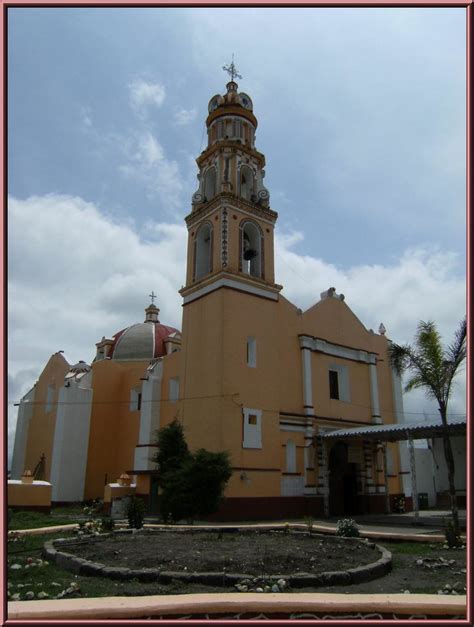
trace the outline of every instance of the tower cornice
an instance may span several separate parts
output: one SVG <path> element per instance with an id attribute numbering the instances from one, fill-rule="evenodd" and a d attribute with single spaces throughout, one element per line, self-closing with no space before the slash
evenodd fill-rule
<path id="1" fill-rule="evenodd" d="M 249 110 L 239 105 L 231 104 L 223 104 L 209 114 L 206 120 L 206 125 L 207 127 L 216 119 L 223 116 L 232 115 L 236 115 L 245 118 L 253 124 L 256 129 L 258 124 L 256 116 Z"/>
<path id="2" fill-rule="evenodd" d="M 187 301 L 192 300 L 217 289 L 226 288 L 249 293 L 273 300 L 277 300 L 279 292 L 283 289 L 281 285 L 267 282 L 256 277 L 252 277 L 245 273 L 220 270 L 209 275 L 202 280 L 191 285 L 184 287 L 179 290 L 180 295 Z"/>
<path id="3" fill-rule="evenodd" d="M 265 158 L 264 154 L 254 149 L 247 146 L 236 140 L 223 140 L 216 143 L 206 149 L 197 157 L 196 161 L 197 165 L 201 168 L 204 162 L 211 157 L 217 152 L 224 152 L 224 148 L 230 148 L 235 152 L 241 152 L 250 155 L 256 159 L 261 168 L 265 167 Z"/>
<path id="4" fill-rule="evenodd" d="M 219 207 L 225 205 L 229 208 L 233 208 L 244 212 L 274 224 L 278 217 L 278 213 L 269 208 L 265 208 L 244 199 L 230 192 L 221 192 L 210 201 L 200 206 L 185 217 L 186 224 L 189 228 L 204 219 L 207 215 L 212 213 Z"/>

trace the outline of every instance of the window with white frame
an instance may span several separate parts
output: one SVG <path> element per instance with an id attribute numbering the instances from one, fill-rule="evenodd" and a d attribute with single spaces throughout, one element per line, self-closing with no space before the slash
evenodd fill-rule
<path id="1" fill-rule="evenodd" d="M 262 425 L 261 423 L 262 411 L 258 409 L 243 408 L 243 448 L 247 448 L 262 449 Z"/>
<path id="2" fill-rule="evenodd" d="M 174 378 L 170 378 L 169 383 L 169 400 L 174 402 L 178 400 L 179 398 L 179 379 L 180 378 L 176 377 Z"/>
<path id="3" fill-rule="evenodd" d="M 132 411 L 140 411 L 141 409 L 141 405 L 142 395 L 139 387 L 131 390 L 130 395 L 130 399 L 129 410 Z"/>
<path id="4" fill-rule="evenodd" d="M 330 364 L 328 373 L 329 391 L 329 397 L 334 400 L 338 400 L 346 402 L 350 402 L 350 393 L 348 369 L 347 365 L 337 364 Z"/>
<path id="5" fill-rule="evenodd" d="M 296 473 L 296 446 L 293 440 L 289 439 L 286 443 L 286 472 L 291 473 Z"/>
<path id="6" fill-rule="evenodd" d="M 256 367 L 256 361 L 257 357 L 256 352 L 256 339 L 253 337 L 247 337 L 247 366 L 254 368 Z"/>

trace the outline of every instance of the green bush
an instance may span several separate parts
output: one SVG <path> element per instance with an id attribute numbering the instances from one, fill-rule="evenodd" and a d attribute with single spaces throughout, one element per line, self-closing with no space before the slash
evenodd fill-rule
<path id="1" fill-rule="evenodd" d="M 136 496 L 132 496 L 130 501 L 126 509 L 126 513 L 128 521 L 128 527 L 138 529 L 142 528 L 146 508 L 143 499 Z"/>
<path id="2" fill-rule="evenodd" d="M 115 523 L 113 519 L 109 516 L 103 516 L 100 521 L 101 526 L 101 530 L 105 532 L 111 531 L 115 528 Z"/>
<path id="3" fill-rule="evenodd" d="M 350 519 L 342 519 L 337 521 L 336 530 L 336 535 L 344 537 L 359 537 L 360 535 L 358 526 L 354 520 Z"/>
<path id="4" fill-rule="evenodd" d="M 164 520 L 174 522 L 185 519 L 191 521 L 197 516 L 205 516 L 217 510 L 219 506 L 226 484 L 232 473 L 228 454 L 224 452 L 214 453 L 201 449 L 194 453 L 190 452 L 185 439 L 183 425 L 176 420 L 157 431 L 157 440 L 158 450 L 152 461 L 157 464 L 160 471 L 158 482 L 161 491 L 160 496 L 160 510 Z"/>
<path id="5" fill-rule="evenodd" d="M 203 517 L 216 511 L 221 501 L 225 486 L 232 473 L 228 454 L 224 452 L 215 453 L 200 449 L 196 453 L 188 455 L 179 467 L 162 474 L 162 492 L 160 502 L 160 508 L 165 520 L 170 519 L 175 522 L 183 519 L 191 521 L 198 516 Z"/>

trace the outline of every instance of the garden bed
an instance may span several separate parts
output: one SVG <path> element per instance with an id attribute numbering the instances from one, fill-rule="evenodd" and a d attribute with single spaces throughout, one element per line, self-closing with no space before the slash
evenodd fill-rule
<path id="1" fill-rule="evenodd" d="M 351 584 L 369 580 L 384 575 L 391 568 L 391 556 L 389 552 L 365 540 L 328 537 L 305 532 L 283 531 L 234 531 L 159 531 L 144 530 L 131 533 L 117 532 L 107 535 L 87 537 L 82 539 L 49 541 L 45 545 L 44 555 L 61 567 L 78 574 L 108 577 L 113 579 L 168 582 L 175 580 L 225 586 L 233 584 L 242 587 L 242 591 L 267 585 L 281 591 L 290 585 L 296 587 Z"/>

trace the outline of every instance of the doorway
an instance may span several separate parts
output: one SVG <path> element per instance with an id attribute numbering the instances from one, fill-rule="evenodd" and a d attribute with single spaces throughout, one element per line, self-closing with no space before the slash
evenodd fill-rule
<path id="1" fill-rule="evenodd" d="M 357 493 L 357 464 L 348 462 L 348 445 L 344 442 L 340 441 L 333 445 L 329 457 L 329 510 L 330 516 L 350 515 L 359 513 Z"/>

